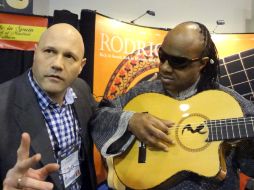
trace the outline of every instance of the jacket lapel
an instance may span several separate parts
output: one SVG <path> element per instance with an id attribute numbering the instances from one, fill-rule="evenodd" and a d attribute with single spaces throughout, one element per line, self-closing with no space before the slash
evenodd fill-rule
<path id="1" fill-rule="evenodd" d="M 81 129 L 81 133 L 80 133 L 83 139 L 85 139 L 87 135 L 87 130 L 86 128 L 88 120 L 88 114 L 87 114 L 84 112 L 88 109 L 85 109 L 85 103 L 82 99 L 78 98 L 77 98 L 74 103 L 74 106 L 75 112 L 77 116 L 79 123 L 79 125 Z"/>
<path id="2" fill-rule="evenodd" d="M 76 94 L 78 98 L 76 99 L 74 103 L 74 107 L 79 123 L 81 129 L 81 133 L 83 145 L 83 151 L 82 151 L 85 157 L 86 163 L 83 163 L 83 167 L 81 168 L 82 172 L 86 173 L 86 178 L 83 179 L 84 183 L 87 183 L 91 189 L 96 189 L 96 185 L 95 179 L 96 179 L 93 162 L 93 144 L 89 134 L 88 123 L 90 118 L 92 114 L 92 109 L 90 105 L 91 102 L 89 102 L 88 97 L 84 96 L 84 94 L 79 94 L 79 93 L 75 91 L 75 88 L 73 88 Z"/>
<path id="3" fill-rule="evenodd" d="M 18 123 L 20 127 L 23 132 L 28 132 L 31 137 L 31 146 L 32 150 L 36 153 L 40 153 L 42 156 L 41 162 L 44 166 L 49 163 L 56 163 L 56 158 L 55 160 L 54 153 L 50 141 L 43 116 L 41 113 L 40 109 L 35 96 L 29 83 L 27 76 L 27 71 L 23 77 L 23 82 L 22 79 L 18 87 L 19 88 L 20 95 L 16 97 L 15 104 L 17 105 L 18 109 L 16 116 Z M 62 189 L 62 188 L 58 174 L 56 172 L 50 175 L 50 176 L 57 189 Z"/>

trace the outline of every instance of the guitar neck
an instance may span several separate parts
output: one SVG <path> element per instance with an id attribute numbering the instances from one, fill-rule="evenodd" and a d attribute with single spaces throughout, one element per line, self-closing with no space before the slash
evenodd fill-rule
<path id="1" fill-rule="evenodd" d="M 249 138 L 254 137 L 254 117 L 242 117 L 238 118 L 234 118 L 218 120 L 210 120 L 206 121 L 206 123 L 209 129 L 209 134 L 207 140 L 209 142 L 214 141 L 229 140 L 238 139 Z"/>

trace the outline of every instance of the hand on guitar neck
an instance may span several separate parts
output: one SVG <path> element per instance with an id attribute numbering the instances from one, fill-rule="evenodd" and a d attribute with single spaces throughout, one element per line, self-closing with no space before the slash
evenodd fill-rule
<path id="1" fill-rule="evenodd" d="M 164 151 L 168 151 L 168 145 L 173 143 L 172 139 L 169 138 L 169 128 L 173 127 L 174 123 L 172 121 L 166 120 L 161 119 L 152 115 L 148 113 L 135 113 L 132 117 L 129 122 L 129 126 L 128 130 L 132 132 L 140 141 L 151 147 L 163 150 Z"/>

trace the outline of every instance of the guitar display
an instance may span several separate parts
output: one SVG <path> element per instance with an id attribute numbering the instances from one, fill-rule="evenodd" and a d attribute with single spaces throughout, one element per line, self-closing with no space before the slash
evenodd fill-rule
<path id="1" fill-rule="evenodd" d="M 17 13 L 32 14 L 33 12 L 33 0 L 0 0 L 0 10 L 9 13 Z"/>
<path id="2" fill-rule="evenodd" d="M 15 9 L 25 9 L 29 4 L 29 0 L 5 0 L 7 4 L 11 7 Z"/>
<path id="3" fill-rule="evenodd" d="M 141 152 L 140 143 L 136 140 L 132 147 L 124 154 L 113 158 L 113 164 L 114 170 L 121 183 L 132 189 L 147 189 L 154 188 L 182 171 L 190 171 L 202 176 L 211 177 L 219 177 L 222 181 L 225 176 L 226 171 L 225 162 L 221 145 L 224 140 L 241 139 L 250 137 L 254 137 L 254 131 L 253 127 L 254 121 L 254 117 L 244 118 L 239 104 L 232 96 L 222 91 L 216 90 L 209 90 L 198 94 L 188 99 L 180 101 L 161 94 L 153 93 L 147 93 L 139 95 L 130 101 L 123 109 L 138 112 L 147 112 L 160 118 L 173 121 L 175 126 L 169 129 L 169 136 L 175 143 L 169 147 L 169 151 L 167 152 L 156 150 L 149 147 L 145 147 L 145 159 L 139 163 L 140 154 L 144 154 Z"/>

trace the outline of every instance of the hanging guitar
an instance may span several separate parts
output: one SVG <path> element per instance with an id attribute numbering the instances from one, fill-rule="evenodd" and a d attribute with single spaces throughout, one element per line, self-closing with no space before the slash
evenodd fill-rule
<path id="1" fill-rule="evenodd" d="M 6 0 L 6 3 L 11 7 L 15 9 L 25 9 L 29 4 L 29 0 Z"/>
<path id="2" fill-rule="evenodd" d="M 180 101 L 171 98 L 161 94 L 153 93 L 148 93 L 140 95 L 131 100 L 123 109 L 138 112 L 147 112 L 160 118 L 173 121 L 176 125 L 168 130 L 170 130 L 169 136 L 175 143 L 169 147 L 169 151 L 167 152 L 157 150 L 145 147 L 145 159 L 141 163 L 139 162 L 140 150 L 140 142 L 136 141 L 130 149 L 124 154 L 113 158 L 113 168 L 119 180 L 126 186 L 133 189 L 148 189 L 156 187 L 182 171 L 190 171 L 202 176 L 211 177 L 219 177 L 222 181 L 226 174 L 226 167 L 221 144 L 225 140 L 239 139 L 251 137 L 254 137 L 254 131 L 253 127 L 254 121 L 254 117 L 244 118 L 241 108 L 237 101 L 231 96 L 223 91 L 215 90 L 209 90 L 198 94 L 188 99 Z"/>

